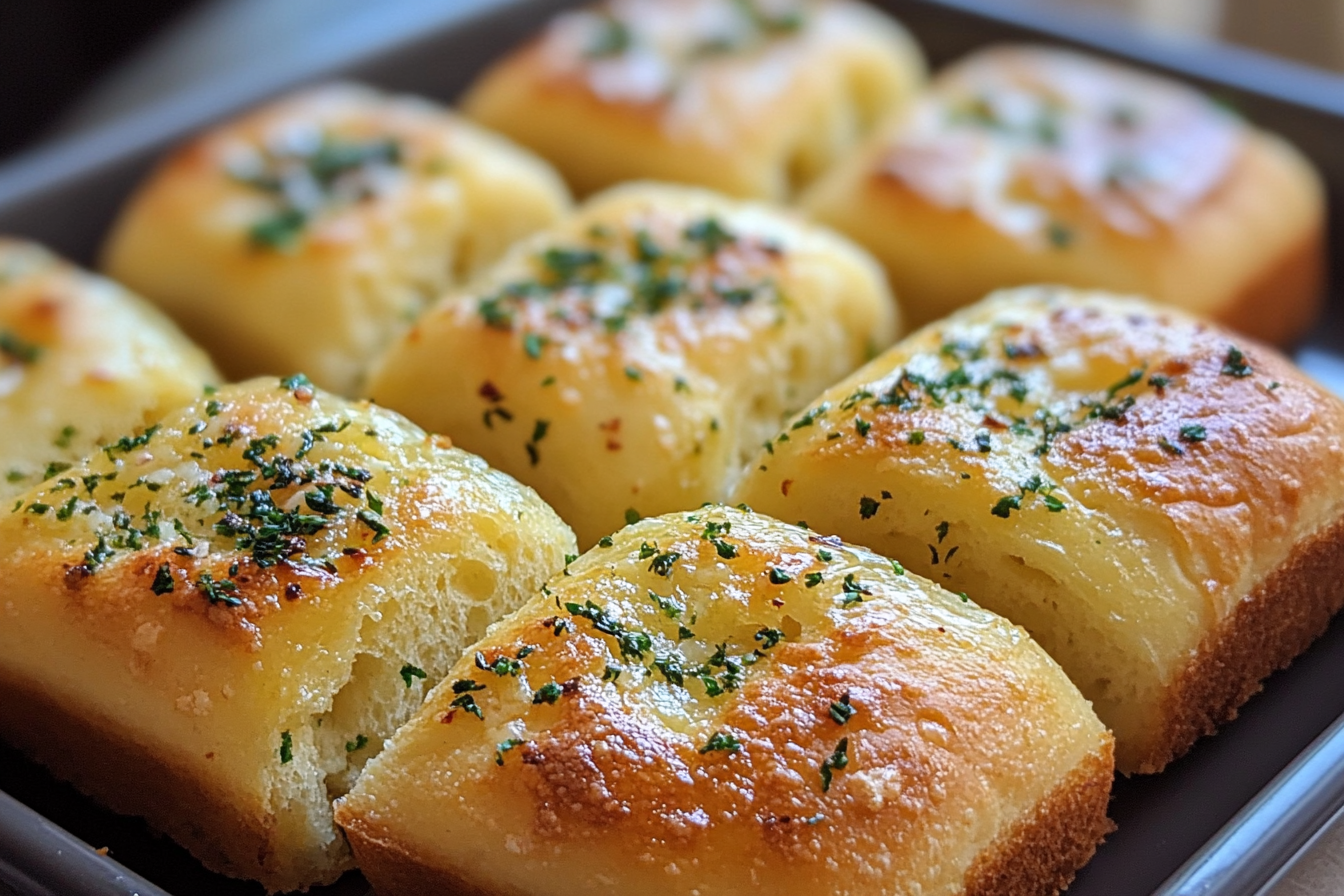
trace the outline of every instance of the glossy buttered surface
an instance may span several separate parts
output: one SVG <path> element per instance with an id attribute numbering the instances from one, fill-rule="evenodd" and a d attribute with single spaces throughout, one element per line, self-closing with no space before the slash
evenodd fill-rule
<path id="1" fill-rule="evenodd" d="M 749 512 L 710 507 L 640 522 L 604 540 L 553 578 L 537 597 L 475 645 L 338 807 L 338 817 L 379 893 L 425 892 L 451 884 L 486 893 L 725 892 L 963 893 L 977 861 L 1011 847 L 1007 836 L 1081 768 L 1100 799 L 1072 821 L 1096 843 L 1109 786 L 1110 738 L 1072 685 L 1022 630 L 876 555 Z"/>
<path id="2" fill-rule="evenodd" d="M 449 286 L 497 258 L 510 243 L 556 220 L 568 208 L 567 190 L 545 162 L 425 99 L 384 94 L 367 87 L 335 84 L 289 96 L 207 133 L 174 152 L 139 190 L 116 223 L 104 251 L 105 269 L 170 312 L 231 377 L 306 371 L 319 386 L 350 395 L 358 388 L 364 368 L 426 305 Z"/>
<path id="3" fill-rule="evenodd" d="M 887 115 L 904 106 L 924 79 L 924 64 L 918 47 L 895 19 L 853 0 L 614 0 L 557 16 L 537 39 L 489 69 L 464 96 L 463 107 L 472 117 L 548 157 L 581 196 L 629 179 L 651 178 L 703 185 L 736 196 L 783 201 L 822 173 Z"/>
<path id="4" fill-rule="evenodd" d="M 188 341 L 159 311 L 115 284 L 65 262 L 33 243 L 0 239 L 0 499 L 12 498 L 82 459 L 103 443 L 148 423 L 170 407 L 193 399 L 206 384 L 219 381 L 218 375 L 204 353 Z"/>
<path id="5" fill-rule="evenodd" d="M 271 889 L 286 890 L 331 880 L 350 864 L 347 848 L 332 824 L 330 804 L 417 704 L 427 681 L 436 680 L 488 623 L 518 605 L 573 549 L 573 535 L 532 491 L 388 411 L 335 398 L 296 378 L 254 381 L 213 392 L 147 428 L 130 433 L 21 497 L 0 516 L 0 582 L 5 624 L 0 629 L 0 675 L 6 686 L 5 720 L 25 748 L 121 810 L 145 815 L 219 871 L 260 879 Z M 117 750 L 119 778 L 100 772 L 95 746 Z M 32 736 L 64 713 L 77 720 L 42 740 Z"/>
<path id="6" fill-rule="evenodd" d="M 564 223 L 518 246 L 467 292 L 450 295 L 424 316 L 388 353 L 371 376 L 369 396 L 476 453 L 537 489 L 576 530 L 585 547 L 628 520 L 723 498 L 749 452 L 778 427 L 780 420 L 893 339 L 897 310 L 874 262 L 846 240 L 774 207 L 731 200 L 697 189 L 640 183 L 596 196 Z"/>
<path id="7" fill-rule="evenodd" d="M 1189 743 L 1171 743 L 1172 693 L 1183 671 L 1231 619 L 1241 603 L 1291 556 L 1296 546 L 1337 522 L 1344 507 L 1337 479 L 1344 464 L 1344 406 L 1273 351 L 1212 326 L 1144 302 L 1100 294 L 1040 288 L 1004 292 L 913 335 L 823 395 L 761 451 L 734 497 L 763 511 L 871 546 L 1024 625 L 1063 666 L 1117 735 L 1120 766 L 1127 769 L 1159 767 Z"/>
<path id="8" fill-rule="evenodd" d="M 1060 283 L 1140 294 L 1213 318 L 1271 342 L 1288 342 L 1313 320 L 1322 293 L 1324 204 L 1319 178 L 1294 148 L 1250 126 L 1210 98 L 1177 82 L 1073 52 L 1032 46 L 1005 46 L 976 53 L 943 71 L 902 117 L 828 175 L 803 200 L 804 208 L 862 242 L 882 260 L 914 323 L 921 325 L 981 298 L 992 289 L 1035 283 Z"/>

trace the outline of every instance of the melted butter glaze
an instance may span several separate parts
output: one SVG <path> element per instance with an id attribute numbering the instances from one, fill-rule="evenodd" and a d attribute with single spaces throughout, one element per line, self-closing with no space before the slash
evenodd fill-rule
<path id="1" fill-rule="evenodd" d="M 1247 131 L 1236 118 L 1196 91 L 1165 80 L 1064 51 L 1032 48 L 992 50 L 978 55 L 946 72 L 909 114 L 877 165 L 880 176 L 895 178 L 931 203 L 950 210 L 967 210 L 1003 232 L 1044 246 L 1051 239 L 1052 209 L 1080 201 L 1093 209 L 1108 228 L 1138 238 L 1172 226 L 1217 190 L 1236 165 Z"/>

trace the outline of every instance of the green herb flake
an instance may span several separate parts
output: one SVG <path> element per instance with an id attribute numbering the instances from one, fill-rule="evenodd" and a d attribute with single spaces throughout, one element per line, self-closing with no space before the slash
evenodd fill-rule
<path id="1" fill-rule="evenodd" d="M 353 741 L 347 741 L 345 745 L 345 751 L 348 753 L 354 753 L 364 748 L 369 743 L 369 738 L 363 734 L 357 734 Z"/>
<path id="2" fill-rule="evenodd" d="M 169 564 L 165 563 L 158 567 L 151 589 L 154 594 L 161 595 L 173 592 L 174 588 L 174 581 Z"/>
<path id="3" fill-rule="evenodd" d="M 1248 377 L 1253 374 L 1253 370 L 1243 352 L 1237 346 L 1229 346 L 1225 360 L 1221 370 L 1222 374 L 1240 378 Z"/>
<path id="4" fill-rule="evenodd" d="M 503 766 L 505 762 L 504 754 L 511 750 L 524 745 L 527 741 L 514 737 L 510 737 L 497 745 L 495 753 L 495 763 L 499 766 Z"/>
<path id="5" fill-rule="evenodd" d="M 838 725 L 843 726 L 854 716 L 857 710 L 852 704 L 850 693 L 846 692 L 839 700 L 831 703 L 829 707 L 829 714 L 832 720 Z"/>
<path id="6" fill-rule="evenodd" d="M 792 581 L 792 576 L 777 567 L 773 567 L 768 574 L 768 578 L 771 584 L 778 585 L 782 585 Z"/>
<path id="7" fill-rule="evenodd" d="M 414 679 L 427 679 L 427 672 L 414 665 L 407 663 L 402 666 L 399 673 L 405 683 L 406 688 L 411 688 Z"/>
<path id="8" fill-rule="evenodd" d="M 279 753 L 280 761 L 282 765 L 290 763 L 293 759 L 293 742 L 290 730 L 285 730 L 281 734 Z"/>
<path id="9" fill-rule="evenodd" d="M 862 519 L 867 520 L 872 518 L 877 512 L 880 506 L 880 502 L 868 496 L 864 496 L 860 498 L 859 507 L 859 513 Z"/>
<path id="10" fill-rule="evenodd" d="M 823 792 L 829 791 L 833 780 L 833 772 L 848 767 L 850 760 L 848 754 L 848 738 L 846 737 L 840 740 L 831 756 L 823 761 L 820 768 L 820 774 Z"/>
<path id="11" fill-rule="evenodd" d="M 698 752 L 703 755 L 712 752 L 721 751 L 719 752 L 738 753 L 742 748 L 742 744 L 734 735 L 722 732 L 717 732 L 708 739 L 705 745 L 700 748 Z"/>

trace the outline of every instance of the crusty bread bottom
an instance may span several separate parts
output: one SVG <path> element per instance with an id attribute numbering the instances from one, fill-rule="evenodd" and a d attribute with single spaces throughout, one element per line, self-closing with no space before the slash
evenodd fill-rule
<path id="1" fill-rule="evenodd" d="M 1236 718 L 1240 706 L 1262 688 L 1263 678 L 1287 666 L 1326 630 L 1333 615 L 1344 606 L 1344 518 L 1298 543 L 1283 564 L 1246 597 L 1218 630 L 1207 635 L 1197 653 L 1168 690 L 1162 737 L 1153 740 L 1146 755 L 1121 758 L 1120 768 L 1155 774 L 1187 750 L 1199 737 L 1214 733 L 1218 726 Z"/>
<path id="2" fill-rule="evenodd" d="M 1113 773 L 1113 743 L 1108 737 L 1101 749 L 1087 756 L 1033 812 L 997 838 L 990 848 L 979 857 L 965 875 L 964 896 L 1044 896 L 1060 892 L 1092 856 L 1104 837 L 1116 828 L 1107 816 Z M 352 819 L 345 829 L 361 869 L 381 896 L 430 896 L 451 893 L 455 896 L 527 896 L 510 888 L 483 888 L 444 869 L 428 868 L 393 839 L 386 839 L 359 819 Z"/>
<path id="3" fill-rule="evenodd" d="M 0 675 L 0 721 L 4 739 L 49 769 L 52 773 L 115 812 L 152 819 L 155 828 L 188 848 L 209 869 L 229 876 L 253 878 L 271 863 L 267 854 L 270 833 L 264 820 L 240 810 L 226 795 L 208 790 L 200 779 L 182 771 L 142 744 L 114 719 L 87 717 L 73 712 L 22 681 Z M 324 879 L 315 883 L 330 883 L 352 864 L 348 857 Z M 232 856 L 256 855 L 255 867 L 239 867 Z"/>
<path id="4" fill-rule="evenodd" d="M 1076 874 L 1091 858 L 1104 837 L 1116 828 L 1107 815 L 1114 768 L 1112 742 L 1108 739 L 1103 749 L 1086 757 L 1046 799 L 1039 803 L 1033 813 L 1000 836 L 992 846 L 977 859 L 966 875 L 964 896 L 1052 896 L 1068 886 Z"/>
<path id="5" fill-rule="evenodd" d="M 1319 315 L 1324 294 L 1326 269 L 1325 236 L 1322 229 L 1317 228 L 1269 264 L 1221 309 L 1214 314 L 1218 321 L 1234 329 L 1280 347 L 1289 347 L 1305 333 Z"/>

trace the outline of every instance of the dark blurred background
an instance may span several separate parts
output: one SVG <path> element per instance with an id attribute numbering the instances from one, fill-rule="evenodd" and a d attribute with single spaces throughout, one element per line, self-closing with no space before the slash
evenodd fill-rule
<path id="1" fill-rule="evenodd" d="M 34 140 L 56 121 L 65 110 L 127 56 L 146 45 L 169 22 L 204 0 L 129 0 L 120 3 L 91 0 L 0 0 L 0 105 L 0 156 L 7 155 Z"/>
<path id="2" fill-rule="evenodd" d="M 190 84 L 273 63 L 300 49 L 314 53 L 343 33 L 378 27 L 385 20 L 483 0 L 122 0 L 0 0 L 0 160 L 47 137 L 109 120 Z M 996 0 L 1000 4 L 1053 5 L 1122 16 L 1173 38 L 1227 40 L 1320 68 L 1344 71 L 1344 0 Z"/>

